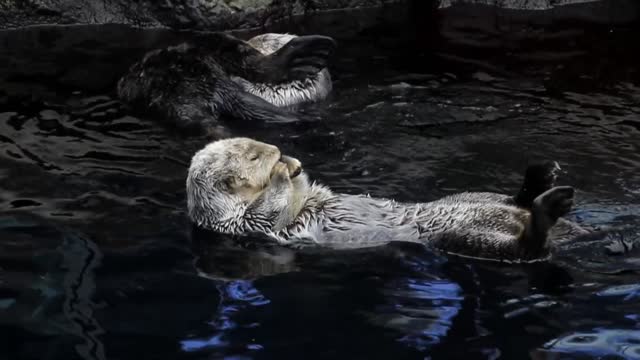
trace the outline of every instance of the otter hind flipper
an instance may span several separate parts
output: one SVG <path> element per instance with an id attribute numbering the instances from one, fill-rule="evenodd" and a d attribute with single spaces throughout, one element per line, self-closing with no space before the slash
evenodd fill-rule
<path id="1" fill-rule="evenodd" d="M 559 165 L 556 161 L 543 161 L 528 166 L 526 170 L 523 184 L 517 195 L 513 198 L 517 206 L 525 208 L 531 208 L 534 200 L 544 192 L 554 187 L 558 175 L 561 169 Z"/>
<path id="2" fill-rule="evenodd" d="M 571 209 L 573 205 L 575 191 L 573 187 L 569 186 L 559 186 L 549 189 L 534 199 L 531 209 L 531 216 L 525 232 L 523 241 L 521 244 L 525 253 L 529 257 L 538 257 L 540 253 L 548 249 L 548 234 L 550 229 L 556 224 L 560 217 L 566 215 Z"/>
<path id="3" fill-rule="evenodd" d="M 265 57 L 265 73 L 271 74 L 273 84 L 281 81 L 302 80 L 315 75 L 328 66 L 329 59 L 336 47 L 336 42 L 330 37 L 318 35 L 310 35 L 306 36 L 300 36 L 293 39 L 277 51 L 270 55 Z"/>

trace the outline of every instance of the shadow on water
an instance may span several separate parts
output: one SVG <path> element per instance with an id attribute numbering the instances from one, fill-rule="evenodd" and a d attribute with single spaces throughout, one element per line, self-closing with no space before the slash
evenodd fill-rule
<path id="1" fill-rule="evenodd" d="M 569 218 L 594 229 L 620 225 L 626 229 L 603 238 L 573 243 L 559 250 L 553 263 L 514 266 L 470 261 L 436 254 L 413 244 L 391 244 L 378 248 L 344 251 L 292 251 L 263 243 L 239 245 L 226 237 L 191 230 L 184 213 L 184 182 L 188 160 L 206 139 L 180 137 L 150 119 L 133 117 L 115 98 L 114 85 L 120 75 L 146 51 L 189 35 L 113 26 L 36 28 L 0 33 L 0 106 L 0 337 L 0 354 L 9 359 L 68 359 L 423 358 L 550 359 L 607 356 L 638 358 L 638 288 L 640 209 L 640 95 L 637 47 L 627 41 L 638 29 L 582 28 L 537 41 L 508 42 L 509 53 L 496 52 L 507 40 L 450 44 L 448 37 L 456 31 L 449 22 L 442 38 L 411 36 L 373 16 L 374 21 L 353 17 L 353 22 L 338 21 L 330 16 L 295 24 L 303 34 L 328 29 L 341 45 L 332 69 L 334 92 L 326 101 L 299 109 L 323 120 L 283 128 L 276 126 L 232 128 L 233 134 L 251 136 L 276 144 L 300 158 L 310 176 L 343 193 L 365 193 L 408 201 L 426 201 L 463 190 L 514 193 L 527 163 L 541 158 L 558 160 L 565 171 L 559 182 L 577 187 L 577 204 Z M 475 32 L 456 39 L 492 40 L 492 34 Z M 431 33 L 428 29 L 407 26 L 414 32 Z"/>

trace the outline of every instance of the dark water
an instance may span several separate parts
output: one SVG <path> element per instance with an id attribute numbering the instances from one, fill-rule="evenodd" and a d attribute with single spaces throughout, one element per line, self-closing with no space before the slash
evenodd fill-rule
<path id="1" fill-rule="evenodd" d="M 449 258 L 410 244 L 394 244 L 374 250 L 295 253 L 286 249 L 230 246 L 227 239 L 192 231 L 185 217 L 184 184 L 187 162 L 205 140 L 177 136 L 151 120 L 132 117 L 114 97 L 114 82 L 145 50 L 173 41 L 175 33 L 106 27 L 45 28 L 0 33 L 0 207 L 0 359 L 248 359 L 253 358 L 350 359 L 525 359 L 640 358 L 640 252 L 637 238 L 640 225 L 640 87 L 637 56 L 637 32 L 599 29 L 578 35 L 568 46 L 559 40 L 536 53 L 543 45 L 524 42 L 516 55 L 484 49 L 434 48 L 395 33 L 380 33 L 377 28 L 343 39 L 334 66 L 335 90 L 329 100 L 301 109 L 323 120 L 282 127 L 233 129 L 234 133 L 277 144 L 302 160 L 308 174 L 340 192 L 363 193 L 409 201 L 426 201 L 466 189 L 514 193 L 527 162 L 541 158 L 558 160 L 565 171 L 559 182 L 577 187 L 577 204 L 569 218 L 589 227 L 626 226 L 629 230 L 562 250 L 554 262 L 528 265 L 504 265 Z"/>

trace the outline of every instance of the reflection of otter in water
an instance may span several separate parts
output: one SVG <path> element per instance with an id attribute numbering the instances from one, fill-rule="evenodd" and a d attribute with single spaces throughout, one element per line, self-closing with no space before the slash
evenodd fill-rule
<path id="1" fill-rule="evenodd" d="M 265 276 L 297 271 L 298 267 L 296 255 L 291 249 L 277 245 L 267 244 L 263 246 L 251 246 L 247 248 L 238 245 L 238 239 L 230 235 L 217 233 L 203 229 L 194 226 L 191 233 L 193 250 L 196 256 L 195 265 L 201 276 L 219 280 L 253 279 Z M 260 243 L 259 239 L 255 239 L 255 243 Z"/>
<path id="2" fill-rule="evenodd" d="M 380 245 L 393 241 L 421 242 L 446 251 L 470 256 L 498 259 L 536 259 L 547 256 L 553 241 L 565 240 L 587 232 L 576 225 L 558 219 L 571 209 L 574 192 L 570 186 L 554 187 L 556 164 L 530 168 L 520 193 L 515 197 L 492 193 L 460 193 L 430 203 L 408 204 L 390 200 L 334 193 L 324 186 L 309 182 L 298 161 L 282 155 L 277 147 L 245 138 L 235 138 L 212 142 L 193 156 L 187 180 L 188 213 L 192 221 L 201 227 L 228 234 L 264 233 L 280 244 L 297 247 L 310 246 L 324 246 L 332 248 L 354 248 Z"/>
<path id="3" fill-rule="evenodd" d="M 317 273 L 324 273 L 344 269 L 355 272 L 370 269 L 370 264 L 386 264 L 385 269 L 395 268 L 409 271 L 413 262 L 417 259 L 424 260 L 421 255 L 432 255 L 418 244 L 405 242 L 392 242 L 383 246 L 343 250 L 335 250 L 318 247 L 312 247 L 296 250 L 268 241 L 258 233 L 247 236 L 238 236 L 219 233 L 193 226 L 191 231 L 192 249 L 195 256 L 194 264 L 201 276 L 217 280 L 250 280 L 278 274 L 312 270 Z"/>
<path id="4" fill-rule="evenodd" d="M 323 36 L 297 36 L 285 34 L 265 34 L 256 37 L 247 42 L 223 33 L 199 33 L 187 42 L 147 53 L 142 60 L 133 65 L 118 83 L 118 94 L 121 99 L 138 110 L 151 113 L 171 122 L 184 129 L 207 130 L 216 125 L 219 117 L 228 117 L 243 120 L 256 120 L 276 122 L 296 121 L 295 116 L 280 107 L 322 99 L 331 91 L 331 82 L 327 67 L 328 60 L 335 47 L 335 42 L 330 38 Z"/>

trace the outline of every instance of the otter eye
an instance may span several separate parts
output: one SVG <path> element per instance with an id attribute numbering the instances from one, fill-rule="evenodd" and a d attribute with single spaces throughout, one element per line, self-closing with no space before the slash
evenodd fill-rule
<path id="1" fill-rule="evenodd" d="M 255 161 L 259 159 L 260 155 L 257 153 L 253 154 L 251 154 L 249 158 L 250 161 Z"/>

